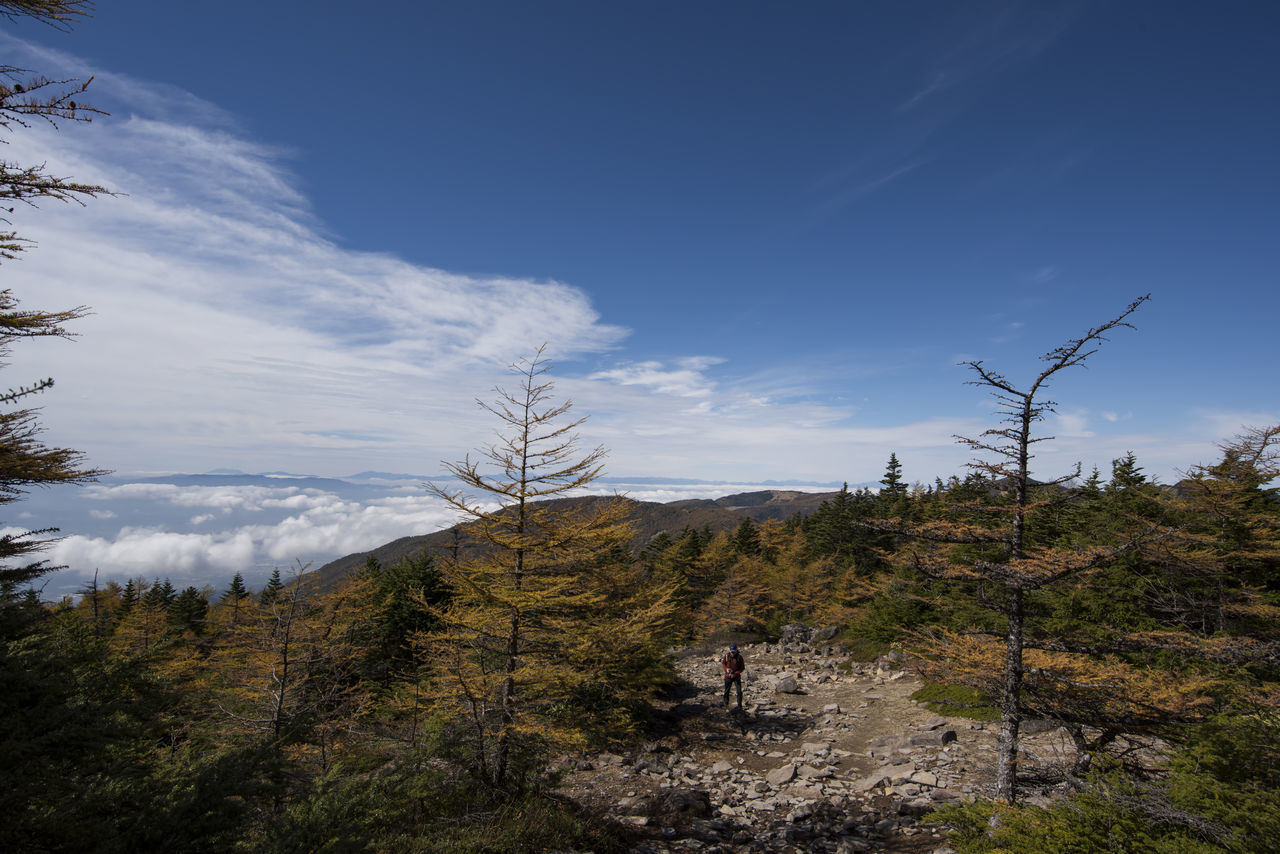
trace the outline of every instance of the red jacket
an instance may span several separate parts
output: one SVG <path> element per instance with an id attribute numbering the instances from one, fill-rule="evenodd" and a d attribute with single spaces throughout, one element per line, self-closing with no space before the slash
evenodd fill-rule
<path id="1" fill-rule="evenodd" d="M 722 666 L 726 678 L 730 678 L 740 675 L 745 668 L 745 663 L 743 658 L 740 653 L 726 653 L 720 662 Z"/>

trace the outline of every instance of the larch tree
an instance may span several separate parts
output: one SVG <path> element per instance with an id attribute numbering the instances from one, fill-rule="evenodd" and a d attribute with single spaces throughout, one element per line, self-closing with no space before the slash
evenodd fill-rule
<path id="1" fill-rule="evenodd" d="M 1060 548 L 1028 538 L 1029 521 L 1057 503 L 1051 491 L 1078 477 L 1079 469 L 1045 483 L 1035 484 L 1030 475 L 1035 446 L 1054 437 L 1037 435 L 1036 427 L 1057 405 L 1043 396 L 1051 380 L 1062 371 L 1084 364 L 1115 329 L 1133 327 L 1127 320 L 1149 298 L 1149 294 L 1132 302 L 1121 314 L 1041 356 L 1046 366 L 1023 388 L 979 361 L 963 362 L 977 377 L 969 382 L 991 392 L 1003 422 L 976 437 L 955 437 L 976 454 L 970 466 L 990 486 L 979 499 L 953 504 L 946 518 L 909 525 L 889 520 L 874 524 L 877 529 L 909 537 L 907 562 L 924 577 L 968 584 L 982 590 L 980 597 L 998 616 L 1002 651 L 974 636 L 948 635 L 932 649 L 961 680 L 992 683 L 999 700 L 1001 719 L 998 739 L 996 797 L 1009 804 L 1015 801 L 1020 729 L 1023 715 L 1027 597 L 1036 591 L 1097 570 L 1138 544 L 1136 539 L 1111 547 Z M 1086 679 L 1077 669 L 1070 674 L 1077 682 Z M 1000 673 L 998 680 L 990 675 L 993 667 Z M 1049 679 L 1049 670 L 1036 673 Z"/>
<path id="2" fill-rule="evenodd" d="M 576 430 L 585 419 L 570 417 L 572 401 L 555 402 L 544 347 L 510 367 L 519 378 L 518 389 L 497 388 L 495 402 L 476 402 L 500 422 L 494 443 L 445 467 L 463 486 L 458 490 L 427 486 L 459 512 L 474 546 L 441 560 L 440 567 L 453 598 L 437 612 L 441 627 L 423 638 L 425 659 L 434 666 L 431 685 L 439 705 L 450 717 L 464 719 L 475 770 L 498 788 L 513 782 L 513 761 L 536 758 L 540 744 L 581 745 L 589 716 L 583 696 L 608 692 L 618 701 L 638 687 L 627 675 L 628 664 L 652 654 L 656 638 L 667 629 L 674 602 L 670 585 L 647 586 L 643 577 L 618 561 L 632 538 L 627 501 L 620 497 L 571 497 L 601 475 L 605 448 L 580 451 Z"/>

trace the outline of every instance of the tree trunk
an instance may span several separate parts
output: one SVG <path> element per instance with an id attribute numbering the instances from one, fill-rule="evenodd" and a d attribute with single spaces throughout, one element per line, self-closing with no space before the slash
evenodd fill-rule
<path id="1" fill-rule="evenodd" d="M 1023 675 L 1023 620 L 1024 612 L 1023 591 L 1016 587 L 1011 591 L 1007 612 L 1008 626 L 1003 689 L 1001 699 L 1001 725 L 998 742 L 996 797 L 1008 804 L 1014 804 L 1016 796 L 1016 781 L 1019 734 L 1021 720 L 1020 705 L 1020 692 Z"/>

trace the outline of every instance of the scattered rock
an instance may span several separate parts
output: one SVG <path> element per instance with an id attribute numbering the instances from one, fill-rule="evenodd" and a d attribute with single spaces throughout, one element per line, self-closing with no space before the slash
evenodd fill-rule
<path id="1" fill-rule="evenodd" d="M 957 733 L 953 730 L 936 729 L 930 731 L 912 734 L 908 738 L 908 743 L 912 746 L 935 747 L 942 747 L 957 740 Z"/>
<path id="2" fill-rule="evenodd" d="M 788 763 L 769 772 L 765 777 L 766 782 L 775 787 L 783 785 L 794 779 L 796 775 L 796 767 Z"/>
<path id="3" fill-rule="evenodd" d="M 799 683 L 794 674 L 788 673 L 780 673 L 772 678 L 771 683 L 774 691 L 780 693 L 800 693 L 800 688 Z"/>
<path id="4" fill-rule="evenodd" d="M 945 836 L 917 825 L 918 818 L 941 806 L 991 792 L 995 731 L 970 722 L 935 715 L 908 699 L 918 684 L 897 655 L 882 656 L 873 663 L 843 666 L 840 650 L 825 643 L 831 637 L 802 627 L 787 627 L 777 645 L 743 645 L 753 680 L 744 680 L 744 712 L 720 706 L 718 671 L 703 654 L 690 652 L 676 663 L 683 682 L 669 704 L 654 710 L 662 737 L 623 758 L 614 752 L 563 757 L 559 762 L 569 795 L 591 800 L 636 829 L 637 843 L 631 850 L 664 854 L 692 850 L 761 854 L 803 851 L 857 853 L 877 849 L 946 852 Z M 1059 733 L 1047 732 L 1024 741 L 1024 756 L 1039 757 L 1042 767 L 1060 764 L 1074 745 Z"/>
<path id="5" fill-rule="evenodd" d="M 673 788 L 664 791 L 653 805 L 654 814 L 663 816 L 680 815 L 705 817 L 711 815 L 711 807 L 709 794 L 704 791 L 691 789 Z"/>

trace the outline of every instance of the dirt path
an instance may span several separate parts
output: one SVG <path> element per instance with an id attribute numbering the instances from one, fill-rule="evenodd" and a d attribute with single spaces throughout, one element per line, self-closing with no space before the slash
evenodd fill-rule
<path id="1" fill-rule="evenodd" d="M 638 852 L 700 850 L 712 852 L 826 851 L 948 852 L 943 832 L 918 820 L 938 805 L 969 798 L 990 788 L 995 733 L 978 723 L 945 720 L 909 699 L 922 683 L 887 660 L 868 664 L 849 663 L 839 648 L 793 644 L 744 646 L 748 666 L 742 711 L 722 705 L 720 670 L 711 650 L 686 650 L 676 665 L 682 683 L 658 708 L 658 739 L 631 755 L 596 754 L 580 758 L 563 786 L 565 794 L 604 809 L 639 829 Z M 787 675 L 796 678 L 795 692 L 777 690 Z"/>

